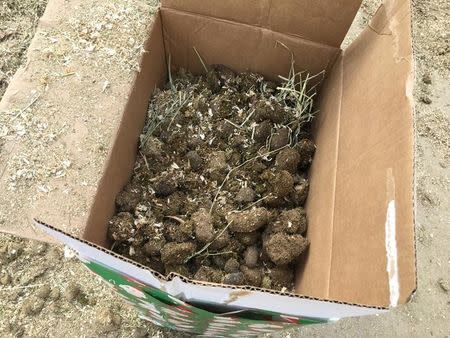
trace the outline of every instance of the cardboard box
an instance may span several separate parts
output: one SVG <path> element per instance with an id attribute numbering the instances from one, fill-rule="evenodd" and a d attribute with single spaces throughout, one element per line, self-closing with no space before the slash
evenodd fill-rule
<path id="1" fill-rule="evenodd" d="M 141 62 L 141 71 L 137 75 L 82 237 L 76 238 L 54 227 L 36 221 L 36 226 L 76 251 L 86 266 L 112 284 L 121 295 L 138 308 L 143 317 L 157 324 L 176 329 L 213 336 L 227 336 L 274 331 L 295 325 L 323 322 L 345 317 L 377 314 L 408 301 L 416 287 L 414 227 L 413 122 L 412 86 L 413 80 L 409 1 L 390 0 L 380 7 L 370 24 L 348 48 L 342 51 L 339 47 L 360 5 L 360 0 L 320 1 L 268 0 L 225 0 L 212 3 L 198 0 L 165 0 L 150 31 Z M 195 46 L 208 64 L 224 64 L 237 71 L 252 70 L 274 80 L 280 75 L 287 74 L 290 66 L 290 55 L 277 41 L 284 43 L 293 51 L 297 68 L 314 73 L 326 70 L 318 102 L 319 113 L 313 125 L 317 151 L 310 173 L 311 190 L 307 204 L 311 245 L 308 252 L 299 263 L 296 274 L 296 295 L 251 287 L 235 287 L 192 281 L 175 274 L 165 277 L 110 251 L 106 235 L 108 221 L 114 213 L 116 195 L 128 181 L 134 164 L 139 136 L 144 124 L 149 99 L 154 89 L 166 82 L 168 55 L 174 68 L 183 67 L 200 74 L 202 67 L 193 49 Z"/>

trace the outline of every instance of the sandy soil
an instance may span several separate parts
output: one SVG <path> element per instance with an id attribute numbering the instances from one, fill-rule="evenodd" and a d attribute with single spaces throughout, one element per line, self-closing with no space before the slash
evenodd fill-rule
<path id="1" fill-rule="evenodd" d="M 39 213 L 43 218 L 77 233 L 76 224 L 82 224 L 95 189 L 126 95 L 123 91 L 136 69 L 145 29 L 155 5 L 154 1 L 110 0 L 101 2 L 93 0 L 50 0 L 59 8 L 58 12 L 43 14 L 53 20 L 42 20 L 28 52 L 27 61 L 21 63 L 37 70 L 30 76 L 24 76 L 26 67 L 18 71 L 15 79 L 25 88 L 20 92 L 8 87 L 0 107 L 0 228 L 24 230 L 30 217 Z M 447 0 L 415 0 L 413 4 L 413 26 L 416 73 L 415 91 L 417 140 L 416 144 L 418 291 L 410 303 L 382 316 L 348 319 L 333 324 L 311 326 L 276 335 L 282 337 L 319 336 L 429 336 L 448 337 L 450 330 L 450 235 L 450 196 L 449 192 L 450 142 L 450 50 L 449 39 L 450 5 Z M 118 299 L 107 286 L 81 266 L 68 250 L 7 235 L 0 235 L 0 337 L 48 337 L 75 336 L 94 337 L 100 335 L 110 337 L 167 337 L 175 334 L 140 321 L 133 310 Z M 346 42 L 351 41 L 377 8 L 378 1 L 368 0 L 363 3 Z M 17 30 L 30 35 L 34 13 L 28 19 L 15 20 L 25 24 Z M 0 53 L 17 42 L 0 38 Z M 0 26 L 16 27 L 0 16 Z"/>
<path id="2" fill-rule="evenodd" d="M 25 0 L 21 1 L 9 0 L 5 0 L 0 3 L 0 60 L 2 60 L 0 64 L 0 98 L 2 97 L 8 85 L 10 80 L 16 71 L 26 59 L 26 52 L 32 38 L 33 38 L 38 21 L 45 9 L 47 0 Z"/>

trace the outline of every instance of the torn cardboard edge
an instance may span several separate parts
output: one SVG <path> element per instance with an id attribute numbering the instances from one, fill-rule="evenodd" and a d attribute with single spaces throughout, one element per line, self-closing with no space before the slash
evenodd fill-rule
<path id="1" fill-rule="evenodd" d="M 126 275 L 131 276 L 140 282 L 154 288 L 160 289 L 172 296 L 188 303 L 205 304 L 217 306 L 226 305 L 239 310 L 259 310 L 277 312 L 287 315 L 323 319 L 332 319 L 377 314 L 389 311 L 383 307 L 359 304 L 353 304 L 334 300 L 322 299 L 284 292 L 253 287 L 226 286 L 221 284 L 208 283 L 195 281 L 172 273 L 166 277 L 142 265 L 95 244 L 75 237 L 52 226 L 35 219 L 33 225 L 77 252 L 81 261 L 88 259 L 109 267 Z M 244 291 L 241 295 L 238 291 Z"/>

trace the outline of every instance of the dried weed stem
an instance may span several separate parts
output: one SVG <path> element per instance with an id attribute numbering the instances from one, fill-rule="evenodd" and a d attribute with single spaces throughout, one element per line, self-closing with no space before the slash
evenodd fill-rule
<path id="1" fill-rule="evenodd" d="M 206 250 L 207 250 L 209 246 L 223 234 L 228 228 L 231 225 L 232 221 L 230 221 L 218 234 L 212 241 L 207 243 L 204 247 L 190 256 L 185 260 L 185 264 L 186 263 L 193 258 L 201 254 Z"/>

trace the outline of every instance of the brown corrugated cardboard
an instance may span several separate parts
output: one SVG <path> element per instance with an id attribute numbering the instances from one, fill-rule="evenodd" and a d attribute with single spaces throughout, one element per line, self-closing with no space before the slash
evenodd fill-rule
<path id="1" fill-rule="evenodd" d="M 412 79 L 409 2 L 405 1 L 392 1 L 381 7 L 370 25 L 344 53 L 342 59 L 338 59 L 328 77 L 322 90 L 320 105 L 321 112 L 315 122 L 316 140 L 318 148 L 311 172 L 311 190 L 307 208 L 311 224 L 321 224 L 321 230 L 310 227 L 311 247 L 301 277 L 297 292 L 366 304 L 377 304 L 387 306 L 391 305 L 389 278 L 380 278 L 386 274 L 386 235 L 384 226 L 387 220 L 388 203 L 394 200 L 398 257 L 398 275 L 400 286 L 399 302 L 405 302 L 415 288 L 413 209 L 413 147 L 413 133 L 410 95 L 410 83 Z M 356 275 L 361 278 L 351 278 Z"/>
<path id="2" fill-rule="evenodd" d="M 334 213 L 337 158 L 337 151 L 339 136 L 340 113 L 342 96 L 342 70 L 343 58 L 341 54 L 328 74 L 321 91 L 318 103 L 320 111 L 313 125 L 315 141 L 318 146 L 310 172 L 310 191 L 306 206 L 309 224 L 321 224 L 316 227 L 309 227 L 308 234 L 311 242 L 310 249 L 300 262 L 297 277 L 298 282 L 296 291 L 302 294 L 309 293 L 316 297 L 327 297 L 329 289 L 331 257 L 332 258 L 333 217 Z"/>
<path id="3" fill-rule="evenodd" d="M 207 2 L 199 0 L 162 0 L 162 6 L 187 12 L 212 17 L 269 29 L 273 31 L 299 37 L 312 41 L 327 44 L 335 47 L 339 47 L 360 5 L 361 0 L 343 0 L 333 1 L 321 0 L 317 1 L 301 0 L 279 0 L 275 1 L 269 0 L 257 0 L 245 1 L 235 0 Z"/>
<path id="4" fill-rule="evenodd" d="M 291 61 L 289 52 L 280 45 L 276 45 L 278 41 L 288 46 L 294 54 L 297 69 L 307 69 L 310 73 L 315 74 L 331 66 L 339 52 L 337 48 L 282 34 L 266 29 L 209 17 L 204 17 L 162 7 L 161 12 L 164 25 L 164 34 L 167 57 L 170 53 L 173 68 L 183 67 L 197 73 L 201 73 L 203 69 L 198 57 L 192 48 L 195 47 L 207 63 L 214 64 L 224 64 L 240 72 L 249 70 L 257 72 L 272 80 L 279 80 L 278 75 L 283 74 L 287 75 Z"/>
<path id="5" fill-rule="evenodd" d="M 328 5 L 323 1 L 262 1 L 241 2 L 230 0 L 212 4 L 193 0 L 187 1 L 165 0 L 151 31 L 139 72 L 130 92 L 128 103 L 87 223 L 83 239 L 107 248 L 106 232 L 108 220 L 114 212 L 114 198 L 129 178 L 135 158 L 139 134 L 144 124 L 148 100 L 154 88 L 164 83 L 169 56 L 172 68 L 184 67 L 194 72 L 203 72 L 194 46 L 208 64 L 224 64 L 238 71 L 250 70 L 261 73 L 272 80 L 289 72 L 290 54 L 279 42 L 289 47 L 294 55 L 297 69 L 315 73 L 326 70 L 318 102 L 320 112 L 315 121 L 314 130 L 317 152 L 310 172 L 311 186 L 308 204 L 310 249 L 297 267 L 296 295 L 243 287 L 243 294 L 231 296 L 236 288 L 188 281 L 173 275 L 158 281 L 150 270 L 133 264 L 109 252 L 70 237 L 43 225 L 39 226 L 80 252 L 81 257 L 96 261 L 125 274 L 132 269 L 131 277 L 143 282 L 152 281 L 173 297 L 186 301 L 238 309 L 274 309 L 287 315 L 325 318 L 369 314 L 407 301 L 416 288 L 415 270 L 413 202 L 413 139 L 412 110 L 410 101 L 412 73 L 409 1 L 391 0 L 380 8 L 371 24 L 347 50 L 343 51 L 338 48 L 360 1 L 341 1 Z"/>
<path id="6" fill-rule="evenodd" d="M 383 225 L 387 222 L 388 203 L 394 202 L 396 239 L 398 258 L 398 275 L 400 286 L 400 301 L 405 302 L 415 287 L 413 208 L 413 147 L 413 131 L 409 82 L 412 78 L 409 3 L 404 0 L 397 10 L 391 11 L 392 1 L 382 6 L 375 17 L 375 21 L 379 22 L 379 17 L 386 18 L 384 25 L 390 31 L 379 33 L 368 27 L 344 53 L 343 72 L 343 89 L 336 178 L 336 191 L 334 213 L 332 260 L 330 279 L 330 297 L 366 303 L 384 300 L 380 305 L 388 306 L 390 302 L 390 289 L 387 278 L 380 278 L 386 275 L 386 236 Z M 362 276 L 356 279 L 350 277 L 355 275 Z"/>

